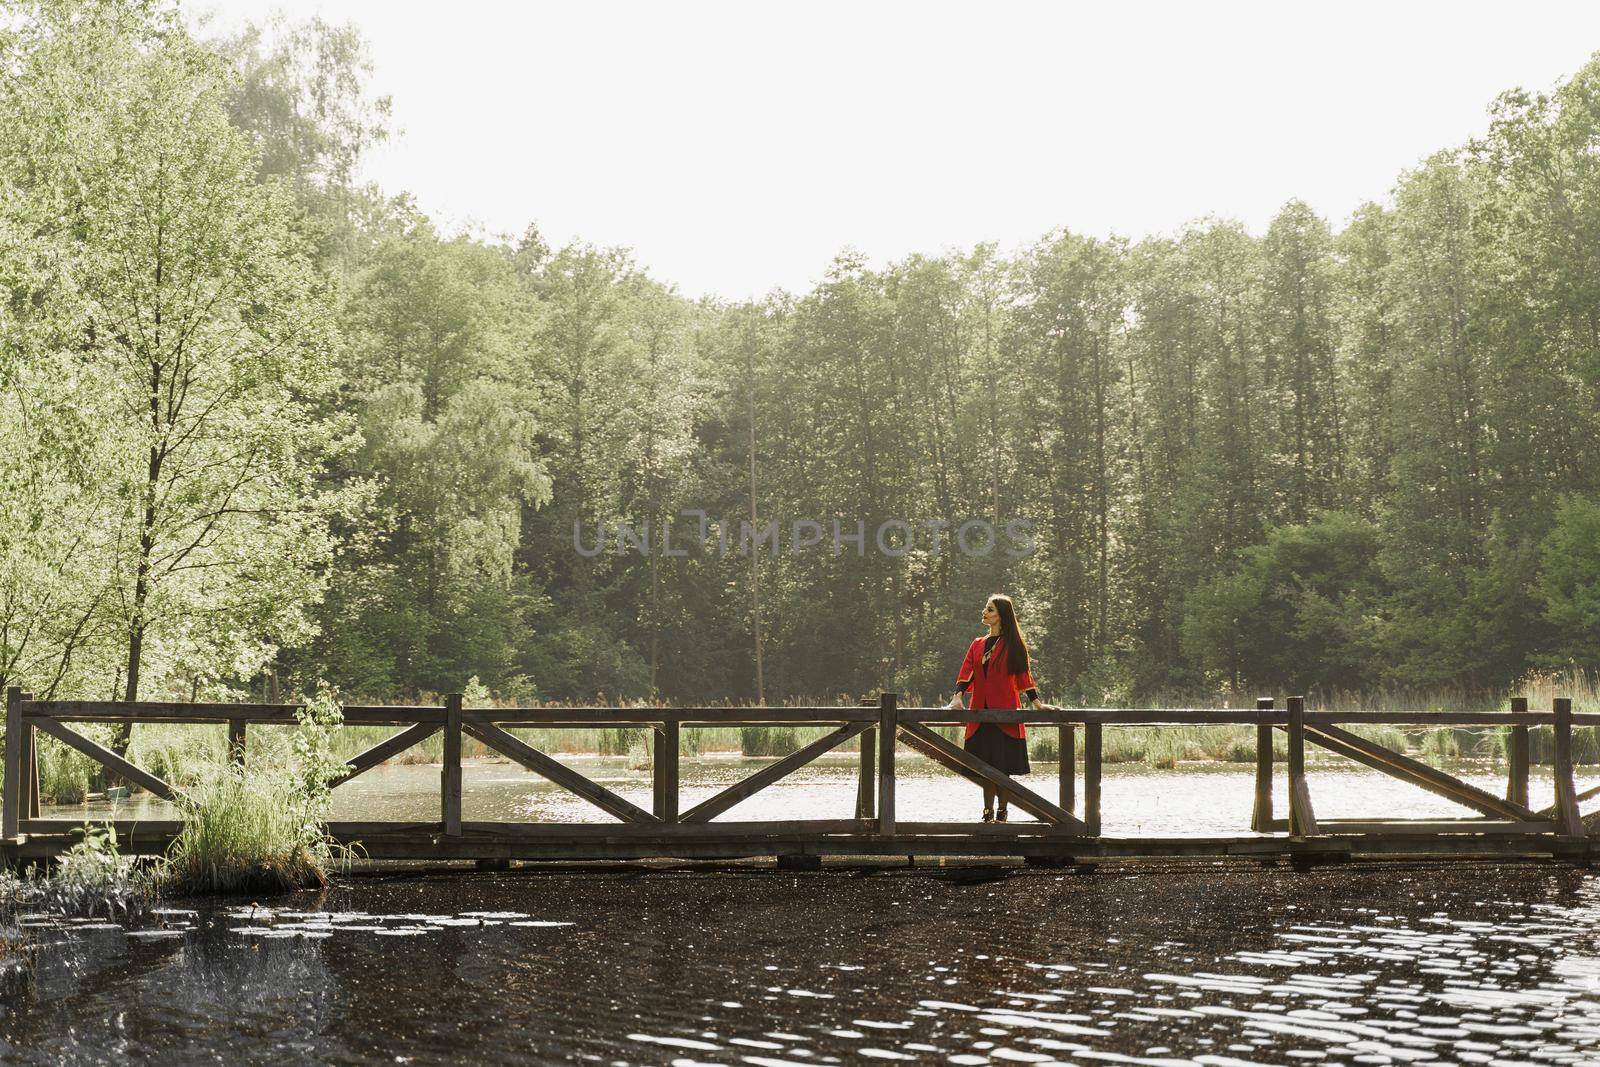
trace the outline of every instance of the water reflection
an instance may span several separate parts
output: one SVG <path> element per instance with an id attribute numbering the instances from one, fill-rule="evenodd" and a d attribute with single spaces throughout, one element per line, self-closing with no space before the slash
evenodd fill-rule
<path id="1" fill-rule="evenodd" d="M 8 1063 L 106 1062 L 127 1057 L 252 1062 L 528 1062 L 816 1064 L 877 1059 L 956 1064 L 1109 1063 L 1600 1063 L 1600 881 L 1588 873 L 1554 866 L 1355 866 L 1304 872 L 1232 865 L 1128 866 L 1077 876 L 1009 868 L 853 869 L 796 877 L 760 867 L 517 871 L 507 875 L 391 875 L 355 878 L 324 896 L 283 907 L 226 906 L 150 915 L 146 929 L 35 920 L 44 949 L 32 988 L 3 1002 L 0 1055 Z"/>

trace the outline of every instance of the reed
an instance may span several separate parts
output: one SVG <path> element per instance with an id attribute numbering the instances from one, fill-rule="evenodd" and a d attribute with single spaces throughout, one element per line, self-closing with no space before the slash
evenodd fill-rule
<path id="1" fill-rule="evenodd" d="M 168 851 L 164 879 L 168 888 L 181 893 L 272 893 L 326 885 L 332 858 L 319 836 L 308 835 L 300 819 L 300 807 L 280 778 L 247 774 L 226 766 L 217 766 L 184 805 L 184 827 Z"/>
<path id="2" fill-rule="evenodd" d="M 327 885 L 329 868 L 349 862 L 351 852 L 331 841 L 326 830 L 332 780 L 344 765 L 333 743 L 342 732 L 342 710 L 331 689 L 324 686 L 297 712 L 298 725 L 275 739 L 286 746 L 265 745 L 250 769 L 219 761 L 208 767 L 179 802 L 185 824 L 164 858 L 164 883 L 184 893 L 273 893 Z M 275 765 L 261 766 L 265 757 L 278 759 Z"/>

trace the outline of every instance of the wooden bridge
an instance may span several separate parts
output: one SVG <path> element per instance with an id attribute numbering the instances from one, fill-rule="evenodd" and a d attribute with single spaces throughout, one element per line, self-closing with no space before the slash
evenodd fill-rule
<path id="1" fill-rule="evenodd" d="M 1260 699 L 1254 709 L 994 711 L 969 712 L 900 706 L 894 693 L 883 693 L 876 703 L 835 707 L 465 709 L 458 693 L 439 706 L 346 706 L 345 726 L 398 726 L 395 734 L 350 759 L 338 785 L 443 731 L 439 819 L 425 822 L 330 822 L 329 834 L 374 859 L 476 860 L 488 866 L 518 860 L 775 857 L 782 868 L 818 867 L 823 856 L 1009 856 L 1045 865 L 1147 857 L 1287 859 L 1298 864 L 1359 857 L 1547 857 L 1587 863 L 1592 847 L 1578 804 L 1600 791 L 1576 792 L 1571 741 L 1573 725 L 1600 725 L 1600 714 L 1574 715 L 1569 699 L 1555 699 L 1549 711 L 1531 711 L 1517 698 L 1506 712 L 1307 712 L 1302 698 Z M 1254 807 L 1251 823 L 1236 835 L 1200 837 L 1109 837 L 1102 834 L 1102 736 L 1108 727 L 1254 725 L 1256 731 Z M 11 859 L 55 856 L 71 846 L 82 820 L 40 818 L 37 736 L 44 732 L 160 798 L 176 799 L 180 790 L 72 729 L 72 723 L 226 723 L 232 759 L 242 761 L 251 724 L 294 725 L 299 705 L 38 700 L 13 688 L 7 692 L 1 846 Z M 475 822 L 463 821 L 461 741 L 466 734 L 615 818 L 607 823 Z M 830 732 L 686 810 L 680 810 L 680 739 L 683 728 L 831 726 Z M 1452 819 L 1318 818 L 1304 758 L 1310 744 L 1454 802 L 1474 814 Z M 653 736 L 653 803 L 647 811 L 509 732 L 524 727 L 579 729 L 646 727 Z M 741 802 L 857 736 L 861 738 L 855 818 L 830 820 L 716 821 Z M 1002 795 L 1039 821 L 1000 824 L 923 822 L 900 819 L 896 804 L 896 757 L 902 746 Z M 1490 792 L 1347 730 L 1347 726 L 1506 727 L 1509 738 L 1505 795 Z M 1057 730 L 1061 756 L 1056 795 L 1048 798 L 969 755 L 933 728 L 963 721 L 1014 723 Z M 1537 811 L 1528 804 L 1529 729 L 1553 729 L 1555 804 Z M 120 846 L 130 853 L 162 853 L 182 827 L 176 820 L 114 821 Z M 1278 731 L 1287 735 L 1287 813 L 1274 813 L 1273 740 Z M 1081 732 L 1082 782 L 1075 759 Z"/>

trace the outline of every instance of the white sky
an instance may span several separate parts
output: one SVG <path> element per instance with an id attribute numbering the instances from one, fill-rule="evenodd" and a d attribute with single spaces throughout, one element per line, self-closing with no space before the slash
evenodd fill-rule
<path id="1" fill-rule="evenodd" d="M 1061 226 L 1092 235 L 1165 233 L 1207 213 L 1238 218 L 1259 233 L 1286 199 L 1301 197 L 1339 226 L 1359 202 L 1385 196 L 1400 171 L 1483 130 L 1492 97 L 1516 85 L 1548 90 L 1600 50 L 1600 3 L 1417 2 L 1098 3 L 762 2 L 402 2 L 398 0 L 210 0 L 223 27 L 273 11 L 358 23 L 372 44 L 375 92 L 392 94 L 399 138 L 373 153 L 365 171 L 391 193 L 407 189 L 446 230 L 476 224 L 491 233 L 516 233 L 535 220 L 550 240 L 628 245 L 652 274 L 689 294 L 742 298 L 780 287 L 808 290 L 843 247 L 859 248 L 873 264 L 993 239 L 1012 249 Z"/>

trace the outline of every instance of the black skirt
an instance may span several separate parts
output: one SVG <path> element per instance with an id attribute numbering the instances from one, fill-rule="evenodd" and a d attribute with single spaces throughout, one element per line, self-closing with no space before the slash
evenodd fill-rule
<path id="1" fill-rule="evenodd" d="M 1014 738 L 1006 734 L 995 723 L 982 723 L 965 742 L 966 751 L 985 761 L 995 768 L 1009 775 L 1029 774 L 1031 770 L 1026 739 Z"/>

